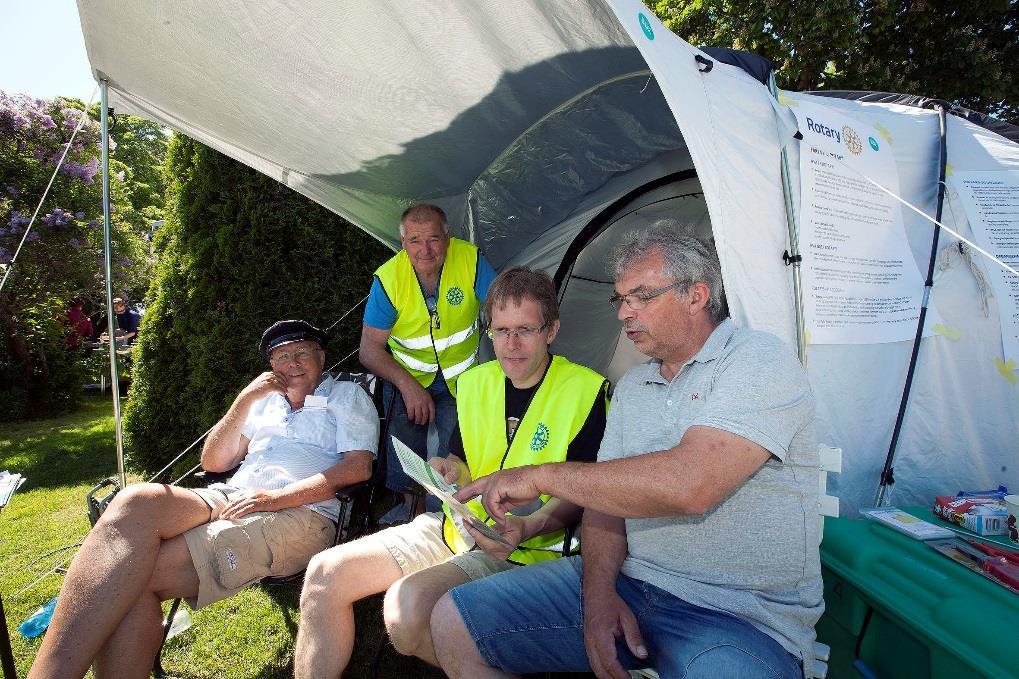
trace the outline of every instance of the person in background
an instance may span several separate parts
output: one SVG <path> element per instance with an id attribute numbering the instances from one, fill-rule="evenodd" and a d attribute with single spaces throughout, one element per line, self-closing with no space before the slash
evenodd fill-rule
<path id="1" fill-rule="evenodd" d="M 76 297 L 72 302 L 66 313 L 65 325 L 70 329 L 66 339 L 66 346 L 71 349 L 75 349 L 81 346 L 83 341 L 91 338 L 94 331 L 92 323 L 89 317 L 83 310 L 84 302 L 81 297 Z"/>

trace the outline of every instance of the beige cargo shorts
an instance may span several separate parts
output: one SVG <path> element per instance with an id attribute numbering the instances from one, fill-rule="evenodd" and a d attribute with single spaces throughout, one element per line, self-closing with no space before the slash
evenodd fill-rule
<path id="1" fill-rule="evenodd" d="M 229 520 L 217 519 L 185 532 L 184 537 L 199 579 L 198 595 L 187 600 L 190 606 L 196 610 L 216 601 L 229 597 L 245 587 L 268 576 L 288 576 L 304 570 L 313 555 L 333 545 L 336 529 L 335 523 L 327 517 L 303 506 L 274 512 L 260 512 Z M 212 508 L 213 516 L 217 516 L 231 499 L 244 491 L 205 488 L 193 490 Z"/>

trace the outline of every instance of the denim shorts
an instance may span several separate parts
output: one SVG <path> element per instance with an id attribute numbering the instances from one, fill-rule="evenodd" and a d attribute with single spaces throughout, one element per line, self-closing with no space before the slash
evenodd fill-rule
<path id="1" fill-rule="evenodd" d="M 483 658 L 490 665 L 511 673 L 562 672 L 591 672 L 584 645 L 581 594 L 582 559 L 578 556 L 520 568 L 456 587 L 450 594 Z M 617 642 L 617 657 L 626 669 L 653 667 L 663 679 L 714 677 L 757 677 L 803 679 L 800 662 L 772 638 L 745 621 L 727 613 L 695 606 L 653 585 L 621 574 L 615 589 L 635 614 L 649 654 L 645 661 L 632 656 L 622 639 Z"/>

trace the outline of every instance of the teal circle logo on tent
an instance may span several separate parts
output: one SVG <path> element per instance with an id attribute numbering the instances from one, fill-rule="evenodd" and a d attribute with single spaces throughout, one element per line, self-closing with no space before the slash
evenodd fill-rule
<path id="1" fill-rule="evenodd" d="M 650 22 L 647 17 L 644 13 L 638 13 L 638 20 L 642 30 L 646 37 L 650 40 L 654 40 L 654 33 L 652 28 Z"/>
<path id="2" fill-rule="evenodd" d="M 539 423 L 530 444 L 531 451 L 537 452 L 545 448 L 549 441 L 549 428 L 543 423 Z"/>
<path id="3" fill-rule="evenodd" d="M 449 304 L 456 306 L 462 303 L 464 299 L 464 292 L 458 287 L 454 286 L 447 290 L 446 299 Z"/>
<path id="4" fill-rule="evenodd" d="M 876 152 L 879 151 L 879 145 L 877 141 L 874 137 L 870 136 L 872 137 L 868 137 L 869 144 L 872 149 Z"/>

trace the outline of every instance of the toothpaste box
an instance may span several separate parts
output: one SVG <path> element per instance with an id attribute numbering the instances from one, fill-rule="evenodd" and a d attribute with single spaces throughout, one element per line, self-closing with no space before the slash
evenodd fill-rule
<path id="1" fill-rule="evenodd" d="M 1008 511 L 1003 501 L 997 498 L 963 497 L 940 496 L 936 498 L 933 510 L 936 515 L 950 522 L 980 535 L 1003 535 L 1007 534 Z"/>

